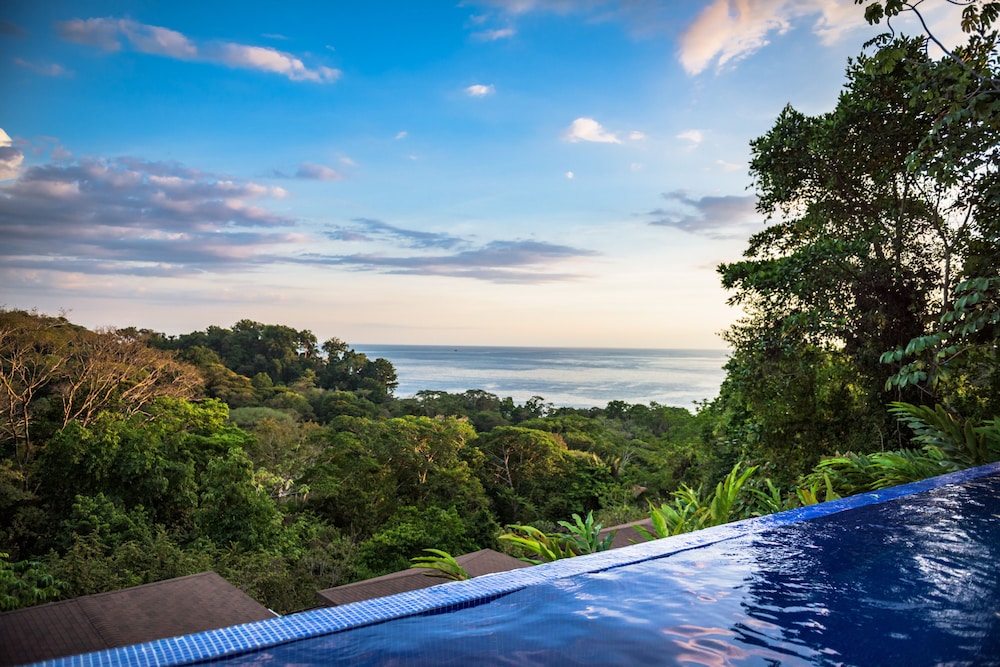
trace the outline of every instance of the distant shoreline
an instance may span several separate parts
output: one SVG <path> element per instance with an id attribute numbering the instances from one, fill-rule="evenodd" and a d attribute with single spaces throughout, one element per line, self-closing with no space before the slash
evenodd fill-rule
<path id="1" fill-rule="evenodd" d="M 716 396 L 724 377 L 723 368 L 730 351 L 719 349 L 682 349 L 420 345 L 369 345 L 354 345 L 355 350 L 368 356 L 386 358 L 396 370 L 399 385 L 394 393 L 399 398 L 411 397 L 422 391 L 455 393 L 477 390 L 522 403 L 537 396 L 556 407 L 585 408 L 602 408 L 612 401 L 640 404 L 654 403 L 687 408 Z"/>

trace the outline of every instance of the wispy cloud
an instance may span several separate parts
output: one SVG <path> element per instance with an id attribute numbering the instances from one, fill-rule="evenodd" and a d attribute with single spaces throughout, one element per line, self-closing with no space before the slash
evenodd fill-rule
<path id="1" fill-rule="evenodd" d="M 173 276 L 211 275 L 258 269 L 275 265 L 308 265 L 391 274 L 441 276 L 511 283 L 536 283 L 579 279 L 580 275 L 562 269 L 567 265 L 596 255 L 591 250 L 533 240 L 495 240 L 487 242 L 446 232 L 402 227 L 372 218 L 358 218 L 322 232 L 297 231 L 303 223 L 274 209 L 273 203 L 288 195 L 284 189 L 170 162 L 151 161 L 136 157 L 68 159 L 68 150 L 63 159 L 23 169 L 21 149 L 0 130 L 0 174 L 9 178 L 0 187 L 0 264 L 8 271 L 90 275 Z M 323 165 L 302 165 L 302 177 L 323 177 Z"/>
<path id="2" fill-rule="evenodd" d="M 348 227 L 336 227 L 326 233 L 327 237 L 333 240 L 344 241 L 362 241 L 366 242 L 381 241 L 387 241 L 395 245 L 414 248 L 427 248 L 450 249 L 463 245 L 467 243 L 464 239 L 447 234 L 401 228 L 382 221 L 368 218 L 357 218 L 352 221 L 355 225 Z"/>
<path id="3" fill-rule="evenodd" d="M 84 160 L 35 166 L 23 171 L 13 183 L 0 186 L 0 234 L 5 240 L 0 249 L 4 265 L 84 272 L 110 272 L 139 275 L 154 274 L 172 275 L 240 267 L 262 261 L 279 245 L 297 238 L 283 230 L 297 221 L 261 206 L 261 200 L 285 197 L 283 189 L 206 173 L 177 164 L 126 158 Z"/>
<path id="4" fill-rule="evenodd" d="M 4 35 L 10 37 L 21 38 L 25 38 L 29 36 L 29 32 L 19 25 L 8 20 L 0 20 L 0 35 Z"/>
<path id="5" fill-rule="evenodd" d="M 346 267 L 361 270 L 392 274 L 441 276 L 476 279 L 499 283 L 536 283 L 575 280 L 582 278 L 579 274 L 551 271 L 552 264 L 593 256 L 598 253 L 568 246 L 528 240 L 495 241 L 480 247 L 448 255 L 392 256 L 380 254 L 326 255 L 315 254 L 301 257 L 301 261 L 314 264 Z"/>
<path id="6" fill-rule="evenodd" d="M 326 181 L 334 181 L 343 180 L 343 175 L 328 166 L 312 163 L 302 163 L 299 167 L 296 173 L 296 177 L 302 179 Z"/>
<path id="7" fill-rule="evenodd" d="M 197 43 L 181 33 L 168 28 L 144 24 L 128 19 L 104 18 L 66 20 L 57 24 L 59 35 L 64 40 L 112 52 L 121 51 L 126 45 L 136 51 L 181 60 L 213 63 L 235 68 L 248 69 L 278 74 L 294 81 L 309 81 L 319 83 L 332 83 L 340 77 L 340 70 L 323 66 L 309 67 L 300 59 L 292 54 L 272 48 L 219 41 Z"/>
<path id="8" fill-rule="evenodd" d="M 693 129 L 684 131 L 675 136 L 679 139 L 690 142 L 694 146 L 700 145 L 704 138 L 703 133 L 699 130 Z"/>
<path id="9" fill-rule="evenodd" d="M 54 63 L 47 64 L 33 63 L 19 58 L 15 58 L 14 63 L 19 66 L 30 70 L 42 76 L 57 77 L 68 77 L 73 75 L 73 72 L 58 64 Z"/>
<path id="10" fill-rule="evenodd" d="M 495 41 L 512 38 L 516 34 L 516 30 L 511 27 L 483 30 L 473 33 L 474 38 L 484 41 Z"/>
<path id="11" fill-rule="evenodd" d="M 394 137 L 396 140 L 400 140 L 404 139 L 408 136 L 408 132 L 404 130 L 403 131 L 399 131 Z"/>
<path id="12" fill-rule="evenodd" d="M 813 19 L 812 30 L 827 45 L 836 43 L 848 33 L 866 25 L 862 11 L 852 4 L 836 0 L 713 0 L 684 32 L 680 39 L 679 60 L 689 74 L 699 74 L 714 64 L 717 71 L 743 60 L 769 44 L 773 37 L 785 34 L 799 22 L 808 19 Z"/>
<path id="13" fill-rule="evenodd" d="M 591 142 L 620 144 L 621 140 L 613 133 L 608 131 L 598 123 L 595 119 L 581 117 L 573 121 L 563 134 L 563 140 L 570 142 L 578 142 L 582 141 Z"/>
<path id="14" fill-rule="evenodd" d="M 493 84 L 486 85 L 480 84 L 473 84 L 464 89 L 466 94 L 471 97 L 485 97 L 495 93 L 495 88 Z"/>
<path id="15" fill-rule="evenodd" d="M 724 171 L 735 171 L 748 166 L 744 163 L 732 163 L 719 159 L 715 161 L 715 162 L 718 167 Z"/>
<path id="16" fill-rule="evenodd" d="M 717 239 L 744 238 L 761 227 L 762 217 L 755 211 L 756 199 L 754 195 L 738 196 L 733 195 L 693 197 L 685 191 L 679 190 L 661 195 L 673 206 L 652 210 L 645 214 L 650 220 L 650 225 L 672 227 L 687 232 Z"/>
<path id="17" fill-rule="evenodd" d="M 699 74 L 713 65 L 719 70 L 735 64 L 766 46 L 774 36 L 783 34 L 803 23 L 807 24 L 824 45 L 832 45 L 844 39 L 849 33 L 866 26 L 862 10 L 849 0 L 711 0 L 680 36 L 679 61 L 689 74 Z M 666 36 L 672 39 L 677 37 L 676 16 L 671 3 L 654 0 L 467 0 L 461 4 L 487 10 L 477 15 L 476 28 L 490 20 L 514 26 L 519 19 L 530 13 L 583 16 L 589 22 L 613 22 L 621 25 L 634 37 Z"/>

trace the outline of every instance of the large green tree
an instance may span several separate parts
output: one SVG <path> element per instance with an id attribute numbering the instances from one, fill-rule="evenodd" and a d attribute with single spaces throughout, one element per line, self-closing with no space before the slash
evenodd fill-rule
<path id="1" fill-rule="evenodd" d="M 902 354 L 886 360 L 882 355 L 934 330 L 942 314 L 951 310 L 955 282 L 970 271 L 996 273 L 997 147 L 995 33 L 982 32 L 983 18 L 994 19 L 998 3 L 973 3 L 970 44 L 937 58 L 927 51 L 928 38 L 885 37 L 848 65 L 846 85 L 833 112 L 810 117 L 787 106 L 768 133 L 752 142 L 752 167 L 759 208 L 771 224 L 751 238 L 743 260 L 719 266 L 723 284 L 746 314 L 725 336 L 734 349 L 720 399 L 731 420 L 722 440 L 739 454 L 749 454 L 801 473 L 821 455 L 848 448 L 874 450 L 906 439 L 883 408 L 890 399 L 933 400 L 933 396 L 921 396 L 905 383 L 885 384 L 900 368 Z M 873 3 L 883 11 L 899 13 L 906 3 Z"/>
<path id="2" fill-rule="evenodd" d="M 892 31 L 877 39 L 883 46 L 876 55 L 879 69 L 902 68 L 911 86 L 910 105 L 935 119 L 917 150 L 906 157 L 911 171 L 927 170 L 947 186 L 953 210 L 964 216 L 966 224 L 952 246 L 961 261 L 951 268 L 957 284 L 944 287 L 940 317 L 934 329 L 885 355 L 883 360 L 892 364 L 907 362 L 891 380 L 890 386 L 922 387 L 928 400 L 935 400 L 976 420 L 997 415 L 1000 405 L 998 340 L 1000 336 L 1000 113 L 1000 34 L 996 27 L 1000 14 L 1000 2 L 953 1 L 948 4 L 962 8 L 961 27 L 968 39 L 954 48 L 929 31 L 919 2 L 857 0 L 866 6 L 866 16 L 872 24 L 885 20 L 891 31 L 893 18 L 907 12 L 917 17 L 925 31 L 920 44 L 944 55 L 938 59 L 919 61 L 906 57 Z"/>

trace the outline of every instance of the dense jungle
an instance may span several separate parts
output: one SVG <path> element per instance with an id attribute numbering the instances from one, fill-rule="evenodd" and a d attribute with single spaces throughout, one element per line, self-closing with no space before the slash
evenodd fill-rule
<path id="1" fill-rule="evenodd" d="M 996 26 L 1000 2 L 964 3 L 965 44 L 943 52 L 932 34 L 912 38 L 886 33 L 849 62 L 837 107 L 813 117 L 788 106 L 751 146 L 751 176 L 767 226 L 751 238 L 741 259 L 719 266 L 720 279 L 743 316 L 723 335 L 731 351 L 719 395 L 689 409 L 615 401 L 589 409 L 558 408 L 537 397 L 522 404 L 475 388 L 459 394 L 428 392 L 398 398 L 392 360 L 368 358 L 337 337 L 321 342 L 309 331 L 248 320 L 176 336 L 138 328 L 90 330 L 72 323 L 68 315 L 0 310 L 0 603 L 4 610 L 213 570 L 280 614 L 315 606 L 314 591 L 403 569 L 431 548 L 456 555 L 488 547 L 525 556 L 525 544 L 500 537 L 530 526 L 537 536 L 558 535 L 573 513 L 609 526 L 653 515 L 658 534 L 665 535 L 897 484 L 1000 459 L 1000 59 Z M 871 22 L 884 21 L 908 8 L 894 0 L 862 3 Z"/>

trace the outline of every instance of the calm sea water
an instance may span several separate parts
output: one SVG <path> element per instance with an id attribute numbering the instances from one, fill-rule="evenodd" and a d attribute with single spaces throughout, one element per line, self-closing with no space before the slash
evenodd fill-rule
<path id="1" fill-rule="evenodd" d="M 453 346 L 359 345 L 354 348 L 372 358 L 382 357 L 391 362 L 396 369 L 399 385 L 395 393 L 396 397 L 410 397 L 422 390 L 460 393 L 472 389 L 480 389 L 521 404 L 535 395 L 558 407 L 604 407 L 613 399 L 641 405 L 650 403 L 691 408 L 694 402 L 714 398 L 724 377 L 723 367 L 728 353 L 723 350 L 699 350 Z"/>

